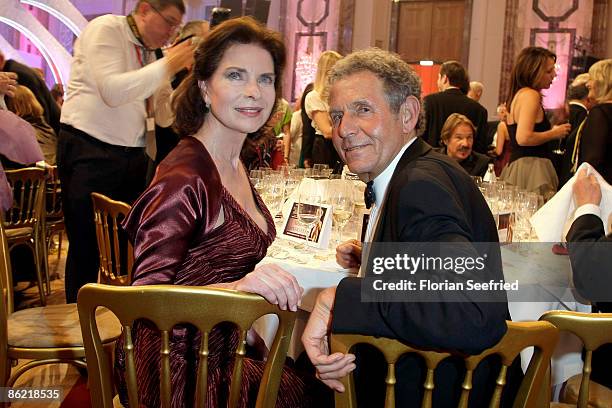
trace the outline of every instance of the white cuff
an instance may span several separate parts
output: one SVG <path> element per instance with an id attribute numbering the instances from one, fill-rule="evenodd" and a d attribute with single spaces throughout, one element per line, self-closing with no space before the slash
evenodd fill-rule
<path id="1" fill-rule="evenodd" d="M 589 203 L 583 205 L 576 209 L 574 217 L 574 220 L 578 218 L 583 215 L 590 214 L 594 215 L 600 218 L 601 218 L 601 211 L 599 206 L 594 204 Z"/>

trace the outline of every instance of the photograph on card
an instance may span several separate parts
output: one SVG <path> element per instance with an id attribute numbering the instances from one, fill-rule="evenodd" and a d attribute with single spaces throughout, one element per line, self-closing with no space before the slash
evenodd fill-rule
<path id="1" fill-rule="evenodd" d="M 317 205 L 313 204 L 293 202 L 288 216 L 282 230 L 282 235 L 290 239 L 315 243 L 320 243 L 322 239 L 322 233 L 330 213 L 330 209 L 329 205 L 319 204 Z"/>

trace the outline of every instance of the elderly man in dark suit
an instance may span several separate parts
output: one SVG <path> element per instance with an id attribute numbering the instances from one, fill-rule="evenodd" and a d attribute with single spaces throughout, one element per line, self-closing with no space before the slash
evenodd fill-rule
<path id="1" fill-rule="evenodd" d="M 330 112 L 333 128 L 333 142 L 341 157 L 362 180 L 368 183 L 367 197 L 374 200 L 365 241 L 372 243 L 443 243 L 454 248 L 468 248 L 469 255 L 475 256 L 474 242 L 493 242 L 482 276 L 470 275 L 475 279 L 503 279 L 497 233 L 494 220 L 482 196 L 468 175 L 450 158 L 433 151 L 432 147 L 416 136 L 421 122 L 420 95 L 420 81 L 414 71 L 395 54 L 376 49 L 354 52 L 336 64 L 331 73 Z M 328 355 L 325 338 L 330 327 L 333 332 L 362 334 L 395 338 L 417 347 L 448 350 L 474 355 L 495 344 L 507 330 L 505 321 L 509 316 L 504 293 L 502 302 L 480 302 L 467 298 L 460 302 L 415 302 L 415 297 L 403 302 L 385 301 L 361 302 L 361 290 L 372 271 L 367 268 L 368 260 L 365 255 L 362 269 L 366 278 L 346 278 L 336 287 L 325 289 L 320 293 L 302 338 L 307 353 L 317 370 L 319 377 L 329 386 L 339 392 L 345 391 L 338 379 L 356 369 L 359 406 L 375 407 L 383 405 L 385 369 L 365 353 Z M 424 372 L 414 361 L 401 360 L 397 365 L 398 383 L 396 390 L 397 407 L 419 406 Z M 434 402 L 435 407 L 456 406 L 463 377 L 463 361 L 447 361 L 439 367 Z M 340 245 L 337 250 L 338 263 L 344 267 L 358 267 L 361 263 L 361 244 L 355 240 Z M 474 379 L 479 383 L 491 378 L 493 364 L 489 362 L 478 369 Z M 470 278 L 454 273 L 435 276 L 437 271 L 426 276 L 441 279 L 454 275 L 457 280 Z M 474 394 L 471 400 L 476 406 L 483 406 L 484 394 Z"/>
<path id="2" fill-rule="evenodd" d="M 601 214 L 600 205 L 602 195 L 599 184 L 594 175 L 587 175 L 587 169 L 579 171 L 573 187 L 573 192 L 576 205 L 575 218 L 567 235 L 569 254 L 572 265 L 574 285 L 580 294 L 594 303 L 593 311 L 612 313 L 612 293 L 609 288 L 612 281 L 612 236 L 605 234 L 601 215 L 607 217 L 607 214 Z M 593 355 L 591 380 L 612 389 L 612 344 L 607 344 L 596 350 Z"/>
<path id="3" fill-rule="evenodd" d="M 438 80 L 438 88 L 440 92 L 428 95 L 424 99 L 424 106 L 427 128 L 423 136 L 424 140 L 434 147 L 440 147 L 441 130 L 447 118 L 453 113 L 459 113 L 468 117 L 477 129 L 474 142 L 474 150 L 483 154 L 487 154 L 487 124 L 488 114 L 486 109 L 476 101 L 466 96 L 469 88 L 469 78 L 465 69 L 458 61 L 447 61 L 441 65 Z"/>

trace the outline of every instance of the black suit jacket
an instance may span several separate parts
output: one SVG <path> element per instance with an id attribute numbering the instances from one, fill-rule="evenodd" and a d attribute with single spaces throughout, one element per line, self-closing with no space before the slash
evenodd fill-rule
<path id="1" fill-rule="evenodd" d="M 571 126 L 572 130 L 578 128 L 578 127 L 586 117 L 589 111 L 584 107 L 579 105 L 573 104 L 569 104 L 569 122 Z"/>
<path id="2" fill-rule="evenodd" d="M 451 88 L 444 91 L 428 95 L 424 99 L 424 105 L 426 121 L 426 130 L 423 137 L 430 145 L 436 147 L 440 146 L 440 137 L 441 131 L 446 120 L 452 113 L 459 113 L 464 115 L 469 118 L 477 129 L 474 141 L 474 150 L 480 153 L 487 154 L 487 122 L 488 114 L 486 109 L 477 102 L 469 98 L 458 89 Z"/>
<path id="3" fill-rule="evenodd" d="M 493 163 L 493 159 L 487 155 L 472 151 L 470 155 L 464 160 L 458 163 L 469 175 L 474 176 L 478 176 L 483 177 L 487 171 L 489 163 Z M 447 147 L 437 149 L 433 149 L 444 155 L 447 155 Z"/>
<path id="4" fill-rule="evenodd" d="M 468 174 L 451 159 L 434 151 L 427 143 L 418 138 L 406 151 L 398 163 L 387 190 L 387 196 L 380 209 L 380 216 L 373 237 L 373 242 L 439 242 L 463 244 L 473 242 L 498 242 L 496 226 L 487 204 Z M 479 352 L 495 344 L 507 330 L 505 320 L 510 318 L 506 302 L 479 303 L 466 301 L 454 303 L 436 302 L 413 303 L 403 302 L 361 302 L 361 278 L 346 278 L 338 285 L 333 313 L 332 331 L 339 333 L 354 333 L 395 338 L 418 347 L 457 351 L 470 354 Z M 441 365 L 436 373 L 437 387 L 433 402 L 436 407 L 456 406 L 462 379 L 463 361 L 454 361 Z M 397 367 L 399 381 L 396 391 L 397 406 L 419 406 L 424 371 L 418 369 L 414 362 L 407 359 Z M 491 278 L 503 279 L 499 246 L 495 243 L 487 261 L 487 268 Z M 368 368 L 367 380 L 357 372 L 355 381 L 364 381 L 363 387 L 371 391 L 372 398 L 379 393 L 384 394 L 384 389 L 375 389 L 372 370 Z M 476 384 L 494 379 L 496 374 L 491 372 L 492 366 L 484 363 L 475 376 Z M 363 357 L 358 357 L 357 368 L 362 371 L 364 365 L 373 364 L 368 351 L 363 351 Z M 378 400 L 359 395 L 360 406 L 379 406 Z M 474 394 L 471 406 L 481 406 L 483 395 Z M 380 375 L 384 376 L 385 368 L 377 367 Z M 452 388 L 458 392 L 448 392 Z M 381 380 L 376 385 L 385 383 Z"/>
<path id="5" fill-rule="evenodd" d="M 60 109 L 51 94 L 45 82 L 31 68 L 13 60 L 8 59 L 5 64 L 4 71 L 17 73 L 18 77 L 18 83 L 30 89 L 43 108 L 45 121 L 53 128 L 56 134 L 59 134 L 60 122 Z"/>
<path id="6" fill-rule="evenodd" d="M 574 221 L 567 235 L 569 253 L 572 266 L 574 285 L 582 297 L 596 301 L 594 308 L 599 311 L 608 313 L 612 312 L 612 292 L 610 292 L 610 284 L 612 280 L 612 235 L 605 236 L 602 220 L 595 215 L 587 214 L 579 217 Z M 601 347 L 594 352 L 592 361 L 593 367 L 591 379 L 612 389 L 612 351 L 612 343 Z"/>

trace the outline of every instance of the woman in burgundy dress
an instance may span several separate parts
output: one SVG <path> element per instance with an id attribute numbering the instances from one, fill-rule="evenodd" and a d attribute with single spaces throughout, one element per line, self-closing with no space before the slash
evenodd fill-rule
<path id="1" fill-rule="evenodd" d="M 176 114 L 175 126 L 182 138 L 178 145 L 160 165 L 150 186 L 135 203 L 123 227 L 134 244 L 135 258 L 133 285 L 165 284 L 196 285 L 235 289 L 259 294 L 283 309 L 296 310 L 302 291 L 294 277 L 276 265 L 256 267 L 276 235 L 273 220 L 261 199 L 251 185 L 239 155 L 247 134 L 256 131 L 266 122 L 280 93 L 285 56 L 284 46 L 278 35 L 249 18 L 231 19 L 217 27 L 195 51 L 195 67 L 178 89 L 172 105 Z M 192 326 L 182 326 L 174 329 L 171 339 L 172 407 L 193 406 L 194 391 L 200 334 Z M 226 407 L 234 352 L 239 341 L 237 331 L 230 324 L 217 326 L 210 335 L 210 347 L 207 407 Z M 140 322 L 133 327 L 139 394 L 143 406 L 159 406 L 159 333 L 146 322 Z M 301 377 L 287 366 L 283 371 L 277 403 L 279 407 L 311 406 L 320 383 L 313 378 Z M 241 395 L 241 406 L 253 406 L 264 366 L 264 361 L 246 358 Z M 121 400 L 126 403 L 127 395 L 124 381 L 125 357 L 122 348 L 118 347 L 116 365 Z"/>

